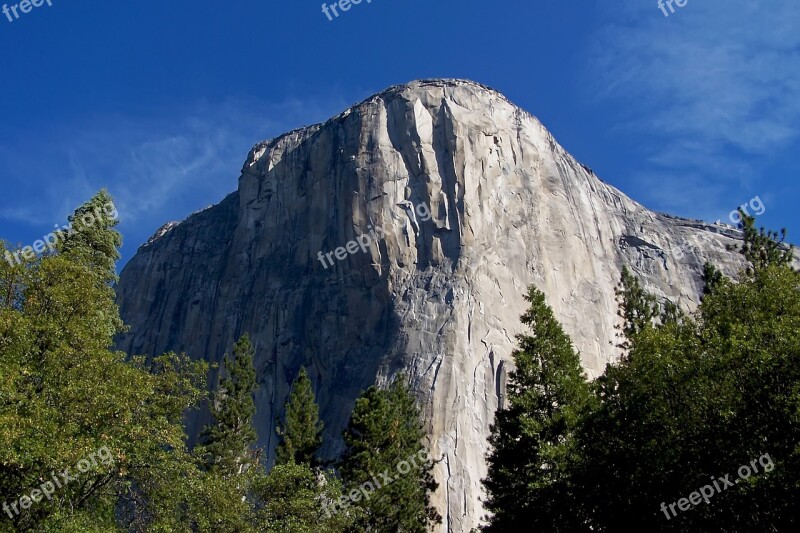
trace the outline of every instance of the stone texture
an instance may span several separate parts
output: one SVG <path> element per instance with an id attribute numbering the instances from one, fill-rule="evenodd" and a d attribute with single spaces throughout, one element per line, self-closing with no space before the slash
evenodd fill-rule
<path id="1" fill-rule="evenodd" d="M 383 383 L 401 369 L 410 375 L 424 411 L 440 485 L 434 501 L 445 519 L 439 531 L 466 532 L 477 525 L 483 512 L 479 503 L 488 429 L 503 393 L 527 284 L 540 287 L 579 349 L 588 374 L 596 377 L 616 354 L 612 344 L 617 320 L 614 290 L 623 265 L 628 265 L 654 293 L 695 307 L 701 289 L 701 265 L 709 259 L 732 275 L 740 265 L 738 256 L 724 249 L 741 235 L 733 229 L 653 213 L 607 184 L 570 156 L 535 118 L 489 88 L 462 80 L 424 80 L 388 89 L 320 125 L 299 129 L 255 146 L 244 163 L 237 190 L 219 204 L 161 229 L 124 268 L 118 290 L 123 317 L 132 329 L 118 341 L 120 349 L 139 354 L 155 354 L 174 349 L 217 363 L 241 333 L 249 332 L 257 350 L 257 423 L 261 441 L 274 456 L 274 420 L 280 415 L 291 382 L 301 365 L 309 367 L 326 425 L 326 455 L 333 456 L 341 450 L 340 436 L 358 393 L 373 383 Z M 384 238 L 325 269 L 317 258 L 378 227 Z M 203 412 L 189 415 L 192 432 L 208 420 Z M 692 245 L 690 254 L 669 252 Z"/>

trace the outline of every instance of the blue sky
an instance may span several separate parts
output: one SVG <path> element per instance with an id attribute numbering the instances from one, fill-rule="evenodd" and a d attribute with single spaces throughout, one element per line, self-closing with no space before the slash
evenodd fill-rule
<path id="1" fill-rule="evenodd" d="M 800 3 L 795 0 L 691 0 L 666 18 L 654 0 L 578 1 L 375 0 L 365 1 L 330 22 L 321 10 L 321 0 L 114 0 L 52 0 L 11 22 L 0 13 L 0 103 L 0 236 L 13 243 L 32 244 L 99 188 L 107 186 L 120 207 L 124 262 L 160 225 L 217 202 L 236 188 L 240 167 L 253 144 L 299 126 L 322 121 L 388 86 L 428 77 L 468 78 L 489 85 L 538 117 L 568 151 L 607 181 L 654 210 L 711 221 L 726 217 L 734 207 L 758 195 L 767 208 L 760 222 L 770 227 L 787 227 L 793 242 L 800 242 L 798 163 L 800 137 Z"/>

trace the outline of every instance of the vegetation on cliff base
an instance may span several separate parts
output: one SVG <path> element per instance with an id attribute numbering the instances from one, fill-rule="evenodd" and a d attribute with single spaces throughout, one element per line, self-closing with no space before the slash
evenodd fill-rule
<path id="1" fill-rule="evenodd" d="M 439 514 L 430 504 L 429 494 L 438 488 L 432 474 L 433 463 L 422 443 L 425 436 L 418 408 L 404 376 L 400 375 L 386 391 L 371 386 L 357 401 L 345 437 L 346 449 L 340 464 L 347 494 L 352 495 L 349 503 L 357 509 L 356 531 L 400 531 L 410 533 L 426 533 L 430 526 L 441 521 Z"/>
<path id="2" fill-rule="evenodd" d="M 234 345 L 232 357 L 226 357 L 209 409 L 215 420 L 203 432 L 200 444 L 193 450 L 188 447 L 183 415 L 206 400 L 207 363 L 170 353 L 154 357 L 131 356 L 113 349 L 114 336 L 124 330 L 112 290 L 121 237 L 115 229 L 116 219 L 100 218 L 92 224 L 75 224 L 53 252 L 32 259 L 24 255 L 20 263 L 0 260 L 0 532 L 160 532 L 303 533 L 360 531 L 354 520 L 361 517 L 359 508 L 342 505 L 338 512 L 330 512 L 333 502 L 347 502 L 338 476 L 319 467 L 316 456 L 321 428 L 309 378 L 303 371 L 292 395 L 283 432 L 281 463 L 267 472 L 264 453 L 256 448 L 254 392 L 257 388 L 253 346 L 245 335 Z M 112 198 L 103 190 L 69 217 L 74 222 L 109 205 Z M 427 483 L 395 503 L 399 508 L 428 509 Z M 409 400 L 390 393 L 408 429 L 421 424 Z M 402 441 L 407 448 L 421 447 L 421 432 L 408 431 Z M 368 417 L 370 408 L 361 407 L 358 417 Z M 409 529 L 415 518 L 403 514 Z M 0 257 L 7 247 L 0 241 Z M 419 515 L 419 524 L 429 517 Z"/>
<path id="3" fill-rule="evenodd" d="M 522 336 L 515 358 L 519 370 L 511 377 L 510 406 L 498 412 L 490 441 L 489 474 L 484 482 L 490 513 L 484 531 L 526 530 L 533 524 L 542 531 L 652 531 L 687 532 L 796 531 L 800 522 L 800 319 L 800 274 L 791 267 L 792 252 L 783 242 L 786 233 L 756 231 L 754 219 L 743 213 L 744 244 L 740 250 L 747 263 L 737 282 L 723 276 L 711 265 L 705 266 L 706 291 L 698 310 L 687 317 L 671 302 L 660 304 L 625 270 L 619 290 L 623 357 L 591 384 L 582 378 L 576 356 L 538 290 L 530 290 L 531 307 L 522 320 L 533 329 L 530 335 Z"/>
<path id="4" fill-rule="evenodd" d="M 323 469 L 319 457 L 322 427 L 309 373 L 299 372 L 280 429 L 279 463 L 268 471 L 265 453 L 256 448 L 254 391 L 258 388 L 253 347 L 244 335 L 225 360 L 209 409 L 214 418 L 195 449 L 188 448 L 183 415 L 206 400 L 207 363 L 171 353 L 145 359 L 113 350 L 113 337 L 124 329 L 114 299 L 115 265 L 121 240 L 112 218 L 76 228 L 53 252 L 16 264 L 0 263 L 0 531 L 256 532 L 424 531 L 441 519 L 429 500 L 435 486 L 418 408 L 405 378 L 400 375 L 388 389 L 370 388 L 358 399 L 345 436 L 346 450 L 336 471 Z M 530 331 L 520 337 L 508 393 L 509 405 L 498 412 L 489 442 L 485 531 L 543 530 L 548 531 L 795 531 L 800 523 L 800 277 L 792 267 L 792 252 L 783 243 L 785 233 L 756 231 L 754 220 L 742 213 L 744 238 L 741 253 L 747 264 L 735 282 L 707 264 L 703 299 L 697 311 L 686 316 L 673 302 L 659 302 L 626 270 L 619 287 L 622 358 L 591 383 L 584 375 L 576 351 L 538 290 L 528 289 L 529 309 L 521 319 Z M 108 204 L 111 198 L 103 190 L 73 214 L 75 220 Z M 716 484 L 714 494 L 695 504 L 693 495 Z"/>

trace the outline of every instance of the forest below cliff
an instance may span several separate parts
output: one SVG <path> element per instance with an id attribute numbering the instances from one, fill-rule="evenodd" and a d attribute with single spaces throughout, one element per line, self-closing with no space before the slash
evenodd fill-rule
<path id="1" fill-rule="evenodd" d="M 225 359 L 219 382 L 208 388 L 203 354 L 127 354 L 114 350 L 114 337 L 125 329 L 115 302 L 116 263 L 121 240 L 113 219 L 85 226 L 79 221 L 111 200 L 103 190 L 72 215 L 73 230 L 51 252 L 0 266 L 0 531 L 139 531 L 424 532 L 442 519 L 429 498 L 437 489 L 420 409 L 403 373 L 384 387 L 371 386 L 357 399 L 344 437 L 345 451 L 333 464 L 319 460 L 322 429 L 312 381 L 300 368 L 278 428 L 278 456 L 269 459 L 256 445 L 254 349 L 244 334 Z M 734 281 L 707 263 L 703 300 L 695 313 L 685 313 L 679 302 L 660 301 L 625 269 L 618 288 L 621 359 L 609 365 L 599 379 L 587 380 L 578 354 L 539 290 L 530 286 L 526 296 L 530 306 L 521 319 L 529 331 L 519 336 L 507 392 L 508 404 L 497 413 L 488 445 L 489 474 L 484 481 L 487 531 L 768 531 L 795 531 L 800 521 L 800 278 L 785 234 L 756 229 L 755 220 L 742 212 L 740 252 L 748 265 Z M 214 418 L 194 448 L 187 446 L 184 414 L 207 404 Z"/>

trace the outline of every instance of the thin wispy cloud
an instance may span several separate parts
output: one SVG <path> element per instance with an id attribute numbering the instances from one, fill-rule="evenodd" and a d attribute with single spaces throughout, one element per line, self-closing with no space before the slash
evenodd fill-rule
<path id="1" fill-rule="evenodd" d="M 26 133 L 26 137 L 0 146 L 0 174 L 5 194 L 0 199 L 0 220 L 43 229 L 65 221 L 67 215 L 102 187 L 108 187 L 120 211 L 121 228 L 128 241 L 137 246 L 164 222 L 184 218 L 195 211 L 217 202 L 236 189 L 240 170 L 250 148 L 257 142 L 280 134 L 290 129 L 324 120 L 346 106 L 343 100 L 317 101 L 288 100 L 277 104 L 251 100 L 231 100 L 218 104 L 199 103 L 185 109 L 157 110 L 137 116 L 115 116 L 93 117 L 78 124 L 61 125 L 50 130 Z"/>
<path id="2" fill-rule="evenodd" d="M 594 80 L 593 91 L 600 102 L 621 106 L 621 128 L 649 136 L 652 149 L 648 156 L 648 166 L 640 171 L 639 179 L 648 186 L 648 195 L 660 203 L 678 209 L 713 213 L 730 209 L 730 199 L 755 186 L 763 161 L 794 146 L 800 138 L 800 37 L 800 3 L 793 0 L 691 0 L 666 18 L 654 0 L 624 0 L 604 7 L 608 22 L 593 40 L 591 74 Z"/>

